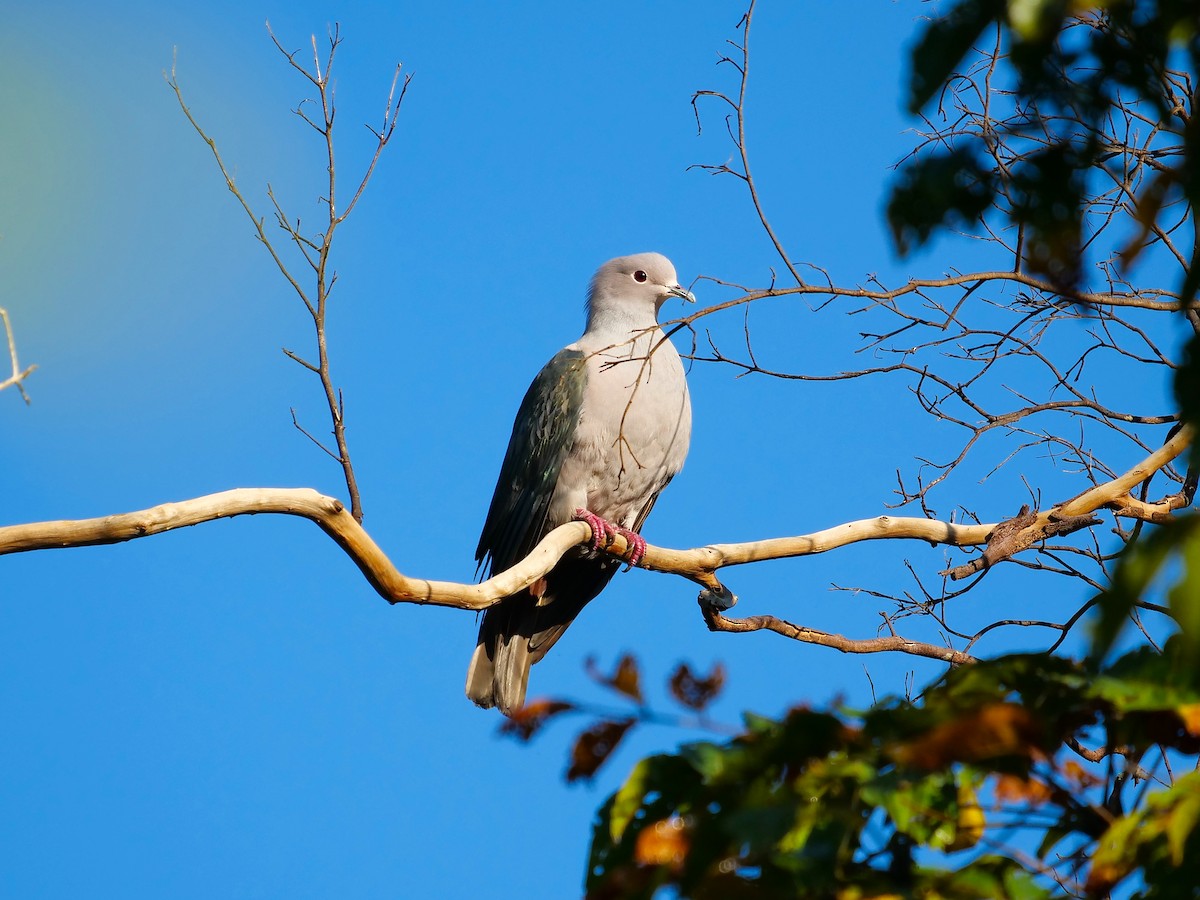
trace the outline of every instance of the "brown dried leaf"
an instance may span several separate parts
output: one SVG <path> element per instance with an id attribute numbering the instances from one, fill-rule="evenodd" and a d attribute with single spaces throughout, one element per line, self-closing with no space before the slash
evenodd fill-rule
<path id="1" fill-rule="evenodd" d="M 593 658 L 589 657 L 585 663 L 587 674 L 598 683 L 616 691 L 632 699 L 641 706 L 644 702 L 640 686 L 640 676 L 637 661 L 631 654 L 625 654 L 620 658 L 612 675 L 608 677 L 599 671 Z"/>
<path id="2" fill-rule="evenodd" d="M 693 673 L 688 664 L 684 662 L 679 665 L 669 679 L 669 688 L 671 693 L 679 703 L 688 708 L 699 712 L 708 706 L 722 690 L 725 680 L 725 670 L 722 663 L 716 662 L 707 676 L 702 678 Z"/>
<path id="3" fill-rule="evenodd" d="M 572 703 L 542 698 L 533 700 L 513 711 L 510 715 L 499 727 L 499 733 L 513 736 L 523 741 L 528 741 L 552 717 L 575 708 Z"/>
<path id="4" fill-rule="evenodd" d="M 634 718 L 614 721 L 603 721 L 582 732 L 576 740 L 571 753 L 571 762 L 566 774 L 566 780 L 570 783 L 582 778 L 590 779 L 616 748 L 630 727 L 636 722 Z"/>
<path id="5" fill-rule="evenodd" d="M 1049 801 L 1052 796 L 1052 789 L 1043 782 L 1032 779 L 1025 779 L 1014 775 L 1001 774 L 996 777 L 995 792 L 995 798 L 1000 803 L 1015 803 L 1022 802 L 1032 806 L 1037 806 Z"/>
<path id="6" fill-rule="evenodd" d="M 1071 784 L 1077 792 L 1102 783 L 1103 779 L 1086 769 L 1078 761 L 1068 759 L 1061 765 L 1060 770 L 1062 774 Z"/>
<path id="7" fill-rule="evenodd" d="M 993 703 L 958 718 L 938 725 L 925 734 L 894 748 L 892 755 L 899 763 L 927 770 L 939 769 L 954 761 L 975 761 L 1005 756 L 1022 756 L 1033 758 L 1040 755 L 1038 740 L 1040 732 L 1039 722 L 1024 708 L 1013 703 Z"/>
<path id="8" fill-rule="evenodd" d="M 1161 170 L 1151 179 L 1136 199 L 1135 218 L 1138 224 L 1138 229 L 1118 255 L 1122 266 L 1129 268 L 1147 245 L 1147 239 L 1158 218 L 1166 200 L 1167 194 L 1178 178 L 1175 170 Z"/>
<path id="9" fill-rule="evenodd" d="M 641 831 L 638 835 L 634 852 L 634 859 L 638 864 L 652 866 L 666 866 L 676 872 L 681 871 L 690 847 L 690 838 L 686 822 L 682 817 L 673 816 L 654 823 Z"/>

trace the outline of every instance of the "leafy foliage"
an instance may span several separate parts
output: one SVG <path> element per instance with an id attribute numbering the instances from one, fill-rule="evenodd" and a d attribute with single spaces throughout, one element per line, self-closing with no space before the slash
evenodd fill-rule
<path id="1" fill-rule="evenodd" d="M 1085 173 L 1102 171 L 1113 154 L 1109 132 L 1112 110 L 1139 104 L 1148 107 L 1143 123 L 1156 136 L 1148 150 L 1154 176 L 1133 183 L 1146 234 L 1171 201 L 1185 200 L 1191 207 L 1197 192 L 1196 162 L 1200 138 L 1190 116 L 1190 85 L 1167 62 L 1181 58 L 1193 73 L 1200 61 L 1200 17 L 1194 3 L 1183 0 L 1113 0 L 1078 16 L 1067 14 L 1083 7 L 1058 0 L 963 0 L 928 26 L 914 49 L 909 106 L 917 114 L 938 99 L 937 112 L 941 115 L 957 89 L 971 90 L 971 80 L 955 74 L 960 67 L 973 65 L 973 48 L 984 42 L 1006 45 L 1011 90 L 997 91 L 992 101 L 1011 100 L 1004 114 L 997 109 L 988 128 L 963 128 L 914 157 L 901 170 L 888 207 L 889 220 L 902 252 L 931 238 L 939 225 L 971 226 L 991 210 L 1002 222 L 1021 229 L 1022 265 L 1068 290 L 1079 286 L 1090 206 Z M 1181 294 L 1195 294 L 1195 253 Z M 1139 244 L 1125 253 L 1126 263 L 1136 256 Z"/>
<path id="2" fill-rule="evenodd" d="M 706 675 L 697 674 L 686 662 L 680 663 L 668 678 L 667 684 L 670 697 L 689 714 L 700 716 L 689 723 L 683 716 L 655 713 L 647 707 L 641 684 L 640 668 L 634 656 L 623 654 L 610 675 L 602 672 L 593 658 L 585 661 L 586 672 L 594 682 L 612 692 L 632 707 L 626 715 L 614 715 L 612 710 L 595 708 L 567 700 L 548 698 L 533 699 L 517 710 L 499 726 L 499 733 L 527 742 L 552 720 L 566 713 L 586 714 L 595 717 L 595 722 L 577 735 L 573 743 L 565 778 L 567 782 L 590 781 L 616 750 L 628 732 L 639 723 L 708 725 L 704 710 L 719 696 L 725 682 L 725 670 L 719 663 Z"/>
<path id="3" fill-rule="evenodd" d="M 995 192 L 992 173 L 976 154 L 964 148 L 951 148 L 945 152 L 916 159 L 898 174 L 888 209 L 888 217 L 897 245 L 902 253 L 925 243 L 940 226 L 970 228 L 991 205 Z"/>
<path id="4" fill-rule="evenodd" d="M 586 884 L 589 898 L 650 897 L 660 890 L 692 898 L 887 898 L 1200 897 L 1200 617 L 1200 515 L 1148 518 L 1123 535 L 1127 544 L 1084 609 L 1095 609 L 1090 653 L 1080 662 L 1055 652 L 1003 656 L 954 668 L 912 701 L 888 698 L 865 710 L 795 708 L 777 720 L 746 714 L 742 731 L 730 740 L 701 742 L 642 760 L 597 813 Z M 1174 382 L 1183 428 L 1200 426 L 1200 241 L 1193 240 L 1195 200 L 1200 196 L 1200 126 L 1192 115 L 1200 57 L 1200 4 L 1186 0 L 1114 0 L 1093 6 L 1060 0 L 961 0 L 927 26 L 913 53 L 909 107 L 945 121 L 899 169 L 886 214 L 899 249 L 908 253 L 948 228 L 982 232 L 1012 252 L 1017 272 L 1056 308 L 1076 301 L 1104 305 L 1086 295 L 1096 270 L 1112 292 L 1150 244 L 1166 247 L 1179 265 L 1180 287 L 1147 306 L 1186 318 L 1192 336 Z M 1167 613 L 1177 629 L 1161 647 L 1147 631 L 1132 647 L 1124 632 L 1142 608 Z M 1124 245 L 1105 259 L 1089 260 L 1099 234 L 1117 222 L 1107 246 Z M 675 695 L 684 705 L 707 691 L 681 676 Z M 1191 503 L 1198 458 L 1194 443 L 1184 493 Z"/>
<path id="5" fill-rule="evenodd" d="M 1162 656 L 1142 647 L 1099 671 L 1046 654 L 1008 656 L 953 670 L 917 704 L 889 699 L 863 712 L 795 709 L 778 721 L 747 715 L 744 732 L 727 743 L 696 742 L 677 754 L 646 758 L 601 809 L 593 834 L 587 893 L 592 897 L 645 896 L 668 884 L 688 897 L 1048 897 L 1068 893 L 1103 893 L 1139 871 L 1143 896 L 1175 896 L 1199 886 L 1195 875 L 1171 864 L 1200 844 L 1200 778 L 1190 774 L 1170 784 L 1140 766 L 1151 747 L 1193 765 L 1200 746 L 1200 678 L 1163 680 L 1179 659 L 1181 642 L 1173 639 Z M 1095 739 L 1110 756 L 1102 774 L 1089 774 L 1069 746 L 1082 728 Z M 1137 809 L 1122 815 L 1126 802 L 1138 803 Z"/>

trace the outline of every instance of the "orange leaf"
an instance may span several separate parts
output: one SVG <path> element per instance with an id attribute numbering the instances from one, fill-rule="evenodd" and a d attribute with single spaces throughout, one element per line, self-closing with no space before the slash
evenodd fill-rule
<path id="1" fill-rule="evenodd" d="M 1193 737 L 1200 737 L 1200 703 L 1183 704 L 1175 709 L 1182 720 L 1185 730 Z"/>
<path id="2" fill-rule="evenodd" d="M 616 748 L 630 727 L 636 722 L 635 718 L 615 721 L 603 721 L 580 734 L 573 747 L 571 754 L 571 762 L 566 775 L 566 780 L 570 783 L 582 778 L 590 779 Z"/>
<path id="3" fill-rule="evenodd" d="M 638 835 L 634 852 L 634 860 L 641 865 L 666 866 L 677 872 L 681 870 L 690 848 L 690 840 L 686 822 L 682 817 L 673 816 L 654 823 L 641 831 Z"/>
<path id="4" fill-rule="evenodd" d="M 572 703 L 547 699 L 536 699 L 511 712 L 510 716 L 499 727 L 499 733 L 513 736 L 523 741 L 527 741 L 552 717 L 575 708 Z"/>
<path id="5" fill-rule="evenodd" d="M 673 696 L 684 706 L 696 711 L 701 711 L 715 699 L 723 687 L 725 679 L 725 668 L 720 662 L 716 662 L 707 676 L 702 678 L 694 674 L 686 662 L 680 664 L 670 678 L 669 688 Z"/>
<path id="6" fill-rule="evenodd" d="M 1096 786 L 1102 782 L 1101 778 L 1085 769 L 1078 761 L 1069 758 L 1061 765 L 1060 770 L 1065 777 L 1077 791 Z"/>
<path id="7" fill-rule="evenodd" d="M 1052 796 L 1051 788 L 1043 782 L 1032 779 L 1026 779 L 1016 776 L 1003 774 L 996 777 L 995 794 L 996 800 L 1002 803 L 1015 803 L 1022 802 L 1035 806 L 1047 802 Z"/>
<path id="8" fill-rule="evenodd" d="M 644 702 L 640 686 L 640 678 L 637 661 L 631 654 L 625 654 L 621 658 L 611 676 L 604 676 L 598 669 L 593 658 L 589 657 L 585 663 L 587 674 L 597 682 L 618 692 L 632 699 L 641 706 Z"/>
<path id="9" fill-rule="evenodd" d="M 891 755 L 900 763 L 928 770 L 939 769 L 953 761 L 974 761 L 1014 755 L 1032 758 L 1040 754 L 1037 741 L 1040 731 L 1039 723 L 1025 708 L 1011 703 L 993 703 L 958 718 L 938 725 L 925 734 L 894 748 Z"/>
<path id="10" fill-rule="evenodd" d="M 1085 884 L 1085 888 L 1089 896 L 1107 896 L 1113 887 L 1121 881 L 1128 873 L 1124 868 L 1110 864 L 1094 865 L 1089 872 Z"/>

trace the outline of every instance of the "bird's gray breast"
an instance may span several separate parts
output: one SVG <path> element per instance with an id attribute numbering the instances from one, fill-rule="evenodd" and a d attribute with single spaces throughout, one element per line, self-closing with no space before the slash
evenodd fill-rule
<path id="1" fill-rule="evenodd" d="M 579 506 L 626 527 L 632 527 L 643 511 L 683 465 L 690 441 L 691 410 L 684 370 L 677 352 L 661 331 L 655 330 L 623 345 L 581 349 L 589 352 L 586 363 L 586 381 L 577 428 L 560 474 L 549 516 L 556 522 L 568 521 Z"/>

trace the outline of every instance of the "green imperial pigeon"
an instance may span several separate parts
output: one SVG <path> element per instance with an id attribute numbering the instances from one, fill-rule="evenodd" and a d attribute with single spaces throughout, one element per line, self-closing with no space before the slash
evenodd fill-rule
<path id="1" fill-rule="evenodd" d="M 661 491 L 682 468 L 690 442 L 691 410 L 684 370 L 677 351 L 658 326 L 658 310 L 670 296 L 695 301 L 679 283 L 672 262 L 656 252 L 611 259 L 596 272 L 588 292 L 586 328 L 580 338 L 560 351 L 537 375 L 521 403 L 477 549 L 476 560 L 494 575 L 519 562 L 553 529 L 574 519 L 586 521 L 594 532 L 591 545 L 570 550 L 542 580 L 486 609 L 465 684 L 468 697 L 481 707 L 497 707 L 507 716 L 524 704 L 530 666 L 541 660 L 583 608 L 604 588 L 621 563 L 599 550 L 617 533 L 625 536 L 631 547 L 628 563 L 635 566 L 645 552 L 645 541 L 637 534 Z"/>

